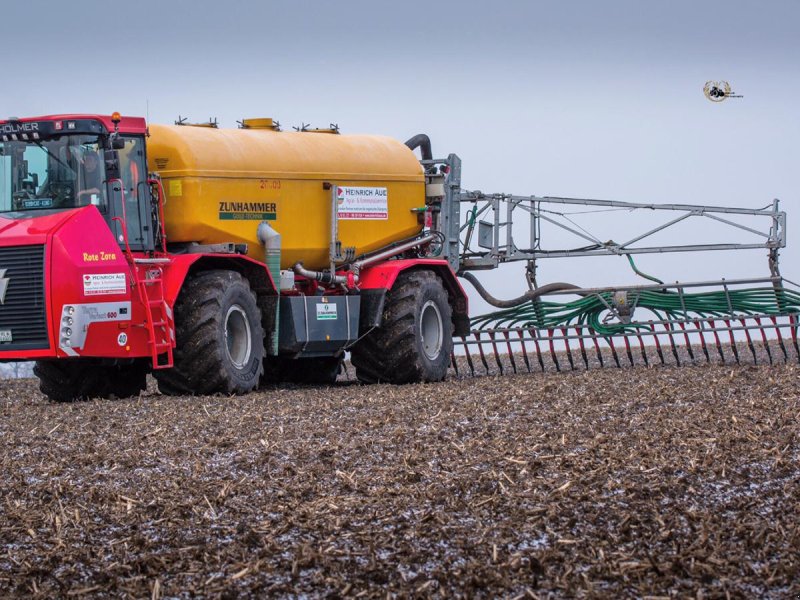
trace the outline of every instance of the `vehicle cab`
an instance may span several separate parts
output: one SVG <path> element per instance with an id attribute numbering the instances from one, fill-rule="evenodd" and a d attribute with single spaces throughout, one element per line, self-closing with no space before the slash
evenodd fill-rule
<path id="1" fill-rule="evenodd" d="M 145 151 L 146 124 L 143 118 L 122 117 L 116 112 L 113 116 L 65 115 L 0 121 L 0 218 L 23 219 L 94 205 L 100 211 L 121 247 L 125 248 L 125 234 L 131 251 L 152 251 L 155 245 L 151 190 L 148 181 Z M 122 222 L 126 223 L 127 231 L 123 232 Z"/>
<path id="2" fill-rule="evenodd" d="M 117 112 L 111 116 L 89 115 L 66 115 L 0 120 L 0 361 L 86 356 L 108 357 L 115 359 L 148 355 L 148 334 L 145 328 L 131 325 L 146 321 L 146 312 L 136 292 L 137 273 L 131 259 L 152 256 L 161 241 L 156 197 L 148 176 L 145 149 L 147 130 L 144 118 L 121 117 Z"/>

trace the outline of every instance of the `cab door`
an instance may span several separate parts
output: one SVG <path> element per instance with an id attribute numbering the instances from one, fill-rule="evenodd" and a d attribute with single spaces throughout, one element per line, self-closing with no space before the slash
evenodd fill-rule
<path id="1" fill-rule="evenodd" d="M 154 249 L 150 190 L 147 180 L 144 137 L 140 136 L 122 136 L 124 147 L 118 151 L 119 161 L 119 178 L 111 182 L 111 216 L 124 218 L 127 228 L 128 242 L 132 251 L 150 251 Z M 120 222 L 112 220 L 112 229 L 120 244 L 124 249 L 124 239 Z"/>

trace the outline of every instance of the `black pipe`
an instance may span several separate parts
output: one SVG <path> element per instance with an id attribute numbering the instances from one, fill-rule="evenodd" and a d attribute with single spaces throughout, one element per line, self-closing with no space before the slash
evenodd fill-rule
<path id="1" fill-rule="evenodd" d="M 472 273 L 465 272 L 458 275 L 471 283 L 485 301 L 494 306 L 500 308 L 512 308 L 536 299 L 545 294 L 558 291 L 567 291 L 581 288 L 572 284 L 561 282 L 555 282 L 540 287 L 534 290 L 530 290 L 521 296 L 510 300 L 500 300 L 492 296 Z"/>
<path id="2" fill-rule="evenodd" d="M 413 151 L 417 148 L 420 148 L 421 154 L 423 160 L 432 160 L 433 158 L 430 138 L 425 134 L 417 134 L 404 143 Z"/>

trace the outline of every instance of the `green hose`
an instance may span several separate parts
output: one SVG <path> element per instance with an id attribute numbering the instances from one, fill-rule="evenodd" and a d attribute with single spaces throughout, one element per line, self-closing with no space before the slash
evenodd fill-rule
<path id="1" fill-rule="evenodd" d="M 476 221 L 477 217 L 477 203 L 467 214 L 467 226 L 473 227 Z"/>
<path id="2" fill-rule="evenodd" d="M 628 291 L 628 302 L 638 309 L 652 311 L 656 320 L 730 318 L 752 315 L 765 315 L 776 316 L 791 313 L 800 313 L 800 292 L 769 287 L 723 291 L 715 291 L 690 294 L 656 290 Z M 493 312 L 473 318 L 471 322 L 472 329 L 506 328 L 519 327 L 545 329 L 579 325 L 590 327 L 602 335 L 613 335 L 650 327 L 643 323 L 603 323 L 601 319 L 613 304 L 613 292 L 608 291 L 582 297 L 571 302 L 556 302 L 539 299 L 536 306 L 530 303 Z"/>
<path id="3" fill-rule="evenodd" d="M 664 282 L 657 278 L 653 276 L 647 274 L 639 270 L 635 264 L 633 258 L 630 254 L 626 254 L 628 260 L 633 271 L 638 275 L 646 279 L 654 282 L 658 284 L 664 284 Z"/>

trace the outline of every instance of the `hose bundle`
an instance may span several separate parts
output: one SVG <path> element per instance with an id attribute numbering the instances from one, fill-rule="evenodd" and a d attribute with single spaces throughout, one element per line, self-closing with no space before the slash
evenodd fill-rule
<path id="1" fill-rule="evenodd" d="M 628 306 L 650 311 L 658 321 L 687 320 L 742 317 L 753 315 L 765 315 L 774 316 L 800 313 L 800 292 L 783 288 L 766 287 L 734 290 L 723 290 L 695 293 L 681 293 L 663 290 L 628 290 L 627 295 Z M 643 323 L 608 323 L 604 321 L 614 303 L 614 291 L 604 291 L 567 302 L 557 302 L 534 297 L 529 302 L 472 318 L 471 323 L 472 329 L 489 329 L 518 327 L 542 329 L 581 325 L 590 327 L 602 335 L 614 335 L 649 327 Z"/>

